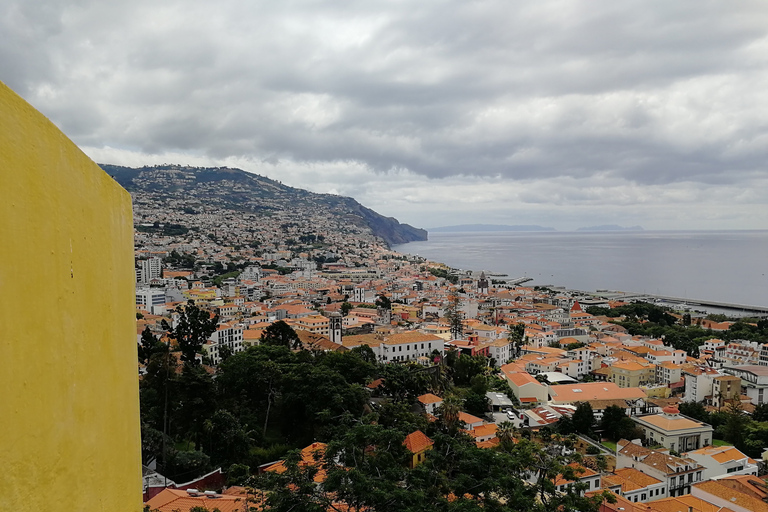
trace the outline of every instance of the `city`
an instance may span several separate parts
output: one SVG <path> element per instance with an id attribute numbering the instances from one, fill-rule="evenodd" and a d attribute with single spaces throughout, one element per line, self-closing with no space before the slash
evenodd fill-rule
<path id="1" fill-rule="evenodd" d="M 497 383 L 481 406 L 459 412 L 464 431 L 483 449 L 499 447 L 510 424 L 517 436 L 540 432 L 542 428 L 563 431 L 587 409 L 594 420 L 585 431 L 571 430 L 582 436 L 585 458 L 575 477 L 556 477 L 555 486 L 560 493 L 576 483 L 585 484 L 582 494 L 606 489 L 616 495 L 616 504 L 603 503 L 602 510 L 632 510 L 627 504 L 648 504 L 643 510 L 665 511 L 671 505 L 707 511 L 705 503 L 737 510 L 760 510 L 731 501 L 734 492 L 744 504 L 756 499 L 755 489 L 765 489 L 755 477 L 764 472 L 762 448 L 745 455 L 708 423 L 681 413 L 700 409 L 705 414 L 765 415 L 768 383 L 768 344 L 746 339 L 720 339 L 735 323 L 691 313 L 652 310 L 678 324 L 713 334 L 692 354 L 653 336 L 634 335 L 617 321 L 628 319 L 606 314 L 633 308 L 630 303 L 548 288 L 528 287 L 486 277 L 485 272 L 455 272 L 442 264 L 393 252 L 367 229 L 355 229 L 326 214 L 316 214 L 311 207 L 275 216 L 244 215 L 210 206 L 202 212 L 197 197 L 166 204 L 134 194 L 136 278 L 137 343 L 148 333 L 165 343 L 176 343 L 167 327 L 176 325 L 188 304 L 208 312 L 219 323 L 195 357 L 213 374 L 224 360 L 260 344 L 275 323 L 287 324 L 299 340 L 293 351 L 343 352 L 366 347 L 378 363 L 438 368 L 459 357 L 484 361 L 480 374 Z M 149 506 L 188 497 L 206 500 L 201 488 L 217 480 L 209 473 L 171 486 L 179 491 L 164 491 L 169 479 L 146 469 L 144 496 Z M 444 398 L 430 391 L 415 398 L 415 410 L 434 420 L 443 412 Z M 420 431 L 415 431 L 414 465 L 424 461 L 433 442 Z M 381 391 L 381 379 L 368 383 L 374 409 L 393 397 Z M 184 226 L 184 234 L 169 235 L 164 226 Z M 622 430 L 610 432 L 623 416 L 632 421 Z M 283 465 L 267 464 L 260 471 L 286 470 Z M 314 442 L 303 457 L 322 449 Z"/>

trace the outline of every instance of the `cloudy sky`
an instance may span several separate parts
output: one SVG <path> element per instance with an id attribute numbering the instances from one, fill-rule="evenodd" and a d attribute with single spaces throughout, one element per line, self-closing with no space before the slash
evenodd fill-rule
<path id="1" fill-rule="evenodd" d="M 421 1 L 201 0 L 4 0 L 0 5 L 0 79 L 44 113 L 96 161 L 133 166 L 162 163 L 234 166 L 313 191 L 348 195 L 381 213 L 421 227 L 470 223 L 539 224 L 565 230 L 596 224 L 642 225 L 647 229 L 768 229 L 768 5 L 767 1 L 651 0 Z"/>

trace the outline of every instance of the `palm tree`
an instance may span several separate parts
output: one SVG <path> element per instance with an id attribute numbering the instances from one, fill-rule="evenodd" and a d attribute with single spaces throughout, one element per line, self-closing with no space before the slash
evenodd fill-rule
<path id="1" fill-rule="evenodd" d="M 450 395 L 445 397 L 444 401 L 440 408 L 440 416 L 447 429 L 451 431 L 459 428 L 459 414 L 461 410 L 462 401 L 457 395 Z"/>
<path id="2" fill-rule="evenodd" d="M 514 441 L 514 436 L 516 432 L 516 429 L 513 423 L 509 421 L 504 421 L 500 423 L 499 422 L 496 433 L 501 445 L 504 450 L 510 450 Z"/>

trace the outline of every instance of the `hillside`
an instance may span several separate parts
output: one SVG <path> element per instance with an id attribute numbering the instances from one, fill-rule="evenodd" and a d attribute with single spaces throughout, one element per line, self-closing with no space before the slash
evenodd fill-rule
<path id="1" fill-rule="evenodd" d="M 352 198 L 328 194 L 319 194 L 288 186 L 274 180 L 238 169 L 224 168 L 208 168 L 168 165 L 134 168 L 105 164 L 99 165 L 133 195 L 142 194 L 165 202 L 169 208 L 179 208 L 194 209 L 196 204 L 212 206 L 225 210 L 243 211 L 266 216 L 278 216 L 283 212 L 299 209 L 318 215 L 328 215 L 358 227 L 370 229 L 373 235 L 392 245 L 427 239 L 427 231 L 400 222 L 391 217 L 385 217 L 362 205 Z"/>

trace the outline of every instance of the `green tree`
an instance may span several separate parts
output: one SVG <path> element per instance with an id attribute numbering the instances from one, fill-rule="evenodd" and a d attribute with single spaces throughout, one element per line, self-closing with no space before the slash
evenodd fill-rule
<path id="1" fill-rule="evenodd" d="M 705 423 L 710 423 L 711 420 L 710 415 L 703 404 L 699 402 L 682 402 L 678 404 L 678 408 L 681 414 L 685 415 Z"/>
<path id="2" fill-rule="evenodd" d="M 268 326 L 262 333 L 260 340 L 261 344 L 270 345 L 285 346 L 294 349 L 300 348 L 301 344 L 300 340 L 294 329 L 289 326 L 286 322 L 280 320 Z"/>
<path id="3" fill-rule="evenodd" d="M 497 433 L 497 437 L 499 440 L 501 449 L 506 451 L 510 451 L 514 445 L 514 439 L 516 430 L 513 423 L 509 421 L 503 421 L 498 424 Z"/>
<path id="4" fill-rule="evenodd" d="M 349 313 L 354 307 L 351 303 L 347 302 L 343 302 L 340 307 L 340 308 L 342 315 L 346 317 Z"/>
<path id="5" fill-rule="evenodd" d="M 448 304 L 445 311 L 445 316 L 449 323 L 451 334 L 454 339 L 460 339 L 463 335 L 463 322 L 462 324 L 463 315 L 460 309 L 460 297 L 456 292 L 452 292 L 448 297 Z"/>
<path id="6" fill-rule="evenodd" d="M 590 402 L 579 402 L 575 411 L 572 417 L 573 424 L 576 431 L 580 434 L 590 437 L 594 437 L 593 429 L 595 424 L 595 418 Z"/>
<path id="7" fill-rule="evenodd" d="M 147 364 L 151 357 L 154 353 L 163 352 L 167 349 L 166 345 L 160 342 L 158 338 L 154 336 L 148 326 L 142 331 L 141 340 L 138 346 L 138 358 L 140 363 Z"/>
<path id="8" fill-rule="evenodd" d="M 228 467 L 236 464 L 236 462 L 242 460 L 242 454 L 248 452 L 253 443 L 252 434 L 248 429 L 247 425 L 242 425 L 238 419 L 231 412 L 224 410 L 217 410 L 210 418 L 205 421 L 203 426 L 204 434 L 201 439 L 204 451 L 211 457 L 211 461 L 214 465 Z"/>
<path id="9" fill-rule="evenodd" d="M 732 402 L 728 404 L 726 411 L 726 420 L 725 424 L 719 427 L 719 432 L 723 439 L 733 444 L 740 449 L 744 449 L 744 442 L 743 433 L 744 429 L 749 422 L 749 420 L 742 410 L 740 402 Z"/>
<path id="10" fill-rule="evenodd" d="M 197 364 L 196 355 L 217 327 L 219 319 L 218 315 L 211 317 L 210 313 L 196 306 L 194 300 L 190 299 L 185 306 L 178 305 L 175 311 L 180 316 L 174 328 L 163 319 L 163 328 L 167 330 L 169 337 L 176 341 L 182 354 L 182 361 L 192 365 Z"/>
<path id="11" fill-rule="evenodd" d="M 613 441 L 617 441 L 621 439 L 632 439 L 642 437 L 642 434 L 631 419 L 626 414 L 625 410 L 616 405 L 612 405 L 606 408 L 600 421 L 599 426 L 604 436 Z"/>
<path id="12" fill-rule="evenodd" d="M 759 422 L 764 422 L 768 421 L 768 403 L 764 403 L 762 404 L 758 404 L 755 408 L 752 414 L 752 420 Z"/>
<path id="13" fill-rule="evenodd" d="M 382 294 L 377 297 L 375 304 L 377 307 L 385 309 L 391 309 L 391 302 L 389 298 Z"/>
<path id="14" fill-rule="evenodd" d="M 483 374 L 478 374 L 473 376 L 470 380 L 471 387 L 471 391 L 476 394 L 484 396 L 488 391 L 489 387 L 488 381 L 488 377 Z"/>
<path id="15" fill-rule="evenodd" d="M 490 407 L 490 401 L 485 394 L 479 394 L 471 390 L 464 398 L 464 409 L 471 414 L 482 417 L 487 413 Z"/>
<path id="16" fill-rule="evenodd" d="M 472 384 L 472 379 L 479 375 L 483 377 L 488 370 L 486 356 L 478 355 L 473 356 L 469 355 L 460 355 L 454 359 L 449 358 L 447 362 L 451 368 L 452 372 L 451 374 L 454 382 L 457 386 L 468 386 Z"/>
<path id="17" fill-rule="evenodd" d="M 409 403 L 414 403 L 419 396 L 427 392 L 429 385 L 429 379 L 420 365 L 412 364 L 405 364 L 391 363 L 384 365 L 381 369 L 381 376 L 383 380 L 382 389 L 383 393 L 392 398 L 393 401 L 400 402 L 405 401 Z"/>

